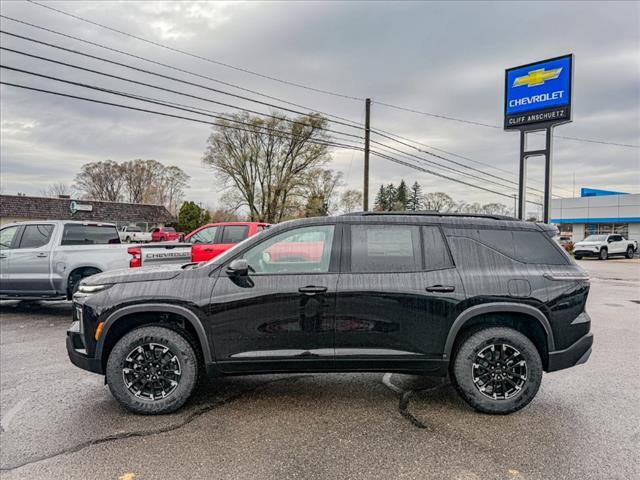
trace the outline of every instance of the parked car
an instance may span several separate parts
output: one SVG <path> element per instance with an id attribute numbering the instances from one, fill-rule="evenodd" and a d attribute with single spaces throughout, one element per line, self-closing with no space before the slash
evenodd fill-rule
<path id="1" fill-rule="evenodd" d="M 579 260 L 586 256 L 592 256 L 597 257 L 601 260 L 605 260 L 612 255 L 623 255 L 627 258 L 632 258 L 639 247 L 636 241 L 626 240 L 622 235 L 616 234 L 598 234 L 589 236 L 583 240 L 575 243 L 573 251 L 575 258 Z"/>
<path id="2" fill-rule="evenodd" d="M 172 241 L 179 240 L 184 234 L 176 231 L 173 227 L 157 227 L 152 230 L 151 235 L 151 241 L 156 242 Z"/>
<path id="3" fill-rule="evenodd" d="M 192 261 L 195 262 L 207 261 L 214 258 L 238 243 L 268 228 L 270 225 L 266 223 L 254 222 L 224 222 L 222 223 L 213 223 L 202 226 L 185 236 L 184 241 L 192 244 Z"/>
<path id="4" fill-rule="evenodd" d="M 520 410 L 533 399 L 541 383 L 543 371 L 552 372 L 587 362 L 593 343 L 590 318 L 585 309 L 589 286 L 588 276 L 553 239 L 556 228 L 498 216 L 427 214 L 406 215 L 375 212 L 334 217 L 309 218 L 280 223 L 204 263 L 105 273 L 84 279 L 74 297 L 73 320 L 66 339 L 70 359 L 78 367 L 104 375 L 114 397 L 129 410 L 147 415 L 176 411 L 189 399 L 201 374 L 213 376 L 297 372 L 375 371 L 450 376 L 461 397 L 474 408 L 484 413 L 505 414 Z M 309 249 L 295 259 L 265 253 L 308 242 Z"/>
<path id="5" fill-rule="evenodd" d="M 119 234 L 120 238 L 123 243 L 144 242 L 152 242 L 152 236 L 151 232 L 144 232 L 140 227 L 134 226 L 122 226 L 119 230 Z"/>
<path id="6" fill-rule="evenodd" d="M 81 279 L 94 274 L 128 266 L 128 257 L 126 246 L 122 245 L 115 225 L 111 224 L 68 221 L 46 221 L 21 222 L 3 226 L 0 230 L 0 298 L 51 298 L 70 297 Z"/>

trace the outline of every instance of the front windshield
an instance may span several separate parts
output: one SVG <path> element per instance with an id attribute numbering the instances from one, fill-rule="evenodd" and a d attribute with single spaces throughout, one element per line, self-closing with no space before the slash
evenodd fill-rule
<path id="1" fill-rule="evenodd" d="M 605 241 L 607 237 L 607 235 L 590 235 L 583 241 L 596 242 Z"/>

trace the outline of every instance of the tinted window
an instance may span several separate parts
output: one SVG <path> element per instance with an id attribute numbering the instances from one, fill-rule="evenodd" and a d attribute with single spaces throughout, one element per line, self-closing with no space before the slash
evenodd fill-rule
<path id="1" fill-rule="evenodd" d="M 562 252 L 558 251 L 551 242 L 549 242 L 541 232 L 529 231 L 487 230 L 480 230 L 479 235 L 480 241 L 484 244 L 504 254 L 511 258 L 524 263 L 559 264 L 566 264 L 567 262 Z"/>
<path id="2" fill-rule="evenodd" d="M 112 226 L 107 226 L 72 224 L 67 224 L 64 228 L 61 245 L 80 245 L 103 244 L 119 244 L 120 240 L 116 229 Z"/>
<path id="3" fill-rule="evenodd" d="M 420 242 L 419 227 L 404 225 L 351 225 L 351 272 L 404 272 L 421 270 L 422 266 Z"/>
<path id="4" fill-rule="evenodd" d="M 175 229 L 172 227 L 164 227 L 164 232 L 166 232 L 170 233 L 175 232 Z"/>
<path id="5" fill-rule="evenodd" d="M 131 227 L 127 227 L 126 230 L 128 232 L 141 232 L 141 229 L 139 227 L 135 226 L 129 226 Z"/>
<path id="6" fill-rule="evenodd" d="M 212 227 L 208 227 L 203 229 L 192 235 L 189 239 L 190 242 L 196 244 L 213 244 L 215 239 L 216 233 L 218 229 L 217 225 Z"/>
<path id="7" fill-rule="evenodd" d="M 41 225 L 26 225 L 18 248 L 37 248 L 45 245 L 49 242 L 53 229 L 53 225 Z"/>
<path id="8" fill-rule="evenodd" d="M 434 226 L 425 226 L 423 229 L 424 253 L 426 270 L 432 270 L 446 268 L 452 266 L 452 262 L 442 234 L 439 227 Z"/>
<path id="9" fill-rule="evenodd" d="M 11 248 L 14 238 L 18 230 L 19 226 L 11 226 L 0 230 L 0 249 L 7 249 Z"/>
<path id="10" fill-rule="evenodd" d="M 622 241 L 622 237 L 618 235 L 614 235 L 610 237 L 610 240 L 615 241 L 615 242 Z"/>
<path id="11" fill-rule="evenodd" d="M 257 227 L 257 231 L 259 232 L 265 230 L 269 228 L 269 225 L 258 225 Z"/>
<path id="12" fill-rule="evenodd" d="M 281 233 L 257 245 L 243 255 L 256 274 L 314 273 L 325 273 L 329 271 L 334 229 L 333 225 L 323 225 L 301 228 Z"/>
<path id="13" fill-rule="evenodd" d="M 248 226 L 225 226 L 223 232 L 221 242 L 223 244 L 231 244 L 238 243 L 248 237 Z"/>

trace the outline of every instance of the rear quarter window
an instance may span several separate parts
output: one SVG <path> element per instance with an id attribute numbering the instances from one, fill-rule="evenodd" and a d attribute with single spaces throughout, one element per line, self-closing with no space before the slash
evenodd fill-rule
<path id="1" fill-rule="evenodd" d="M 487 230 L 479 230 L 478 233 L 480 242 L 489 247 L 513 259 L 523 263 L 532 263 L 558 265 L 567 264 L 567 260 L 561 251 L 557 250 L 555 246 L 541 232 L 533 231 Z"/>
<path id="2" fill-rule="evenodd" d="M 86 245 L 109 244 L 117 244 L 121 243 L 117 230 L 114 226 L 102 225 L 92 225 L 68 224 L 64 227 L 61 245 Z"/>

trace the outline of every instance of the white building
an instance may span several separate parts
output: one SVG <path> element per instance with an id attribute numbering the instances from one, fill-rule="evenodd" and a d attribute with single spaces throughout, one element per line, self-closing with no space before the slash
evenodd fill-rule
<path id="1" fill-rule="evenodd" d="M 581 197 L 557 199 L 552 200 L 551 217 L 551 223 L 555 224 L 561 232 L 571 232 L 572 240 L 576 243 L 591 234 L 602 233 L 618 233 L 629 239 L 640 241 L 640 194 L 630 194 L 585 188 L 581 188 Z"/>

